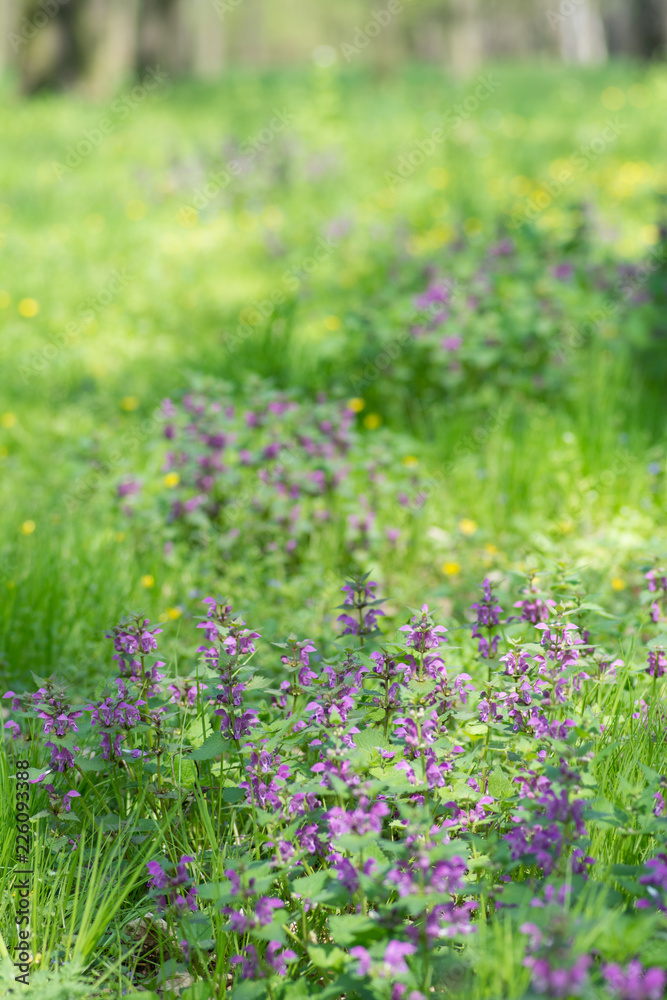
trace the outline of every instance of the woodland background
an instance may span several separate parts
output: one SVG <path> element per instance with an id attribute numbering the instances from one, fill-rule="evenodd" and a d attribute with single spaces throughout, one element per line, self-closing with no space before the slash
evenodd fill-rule
<path id="1" fill-rule="evenodd" d="M 114 92 L 121 81 L 157 63 L 170 74 L 211 78 L 236 65 L 261 68 L 337 58 L 342 60 L 341 45 L 354 45 L 372 14 L 388 7 L 380 0 L 373 5 L 357 0 L 209 0 L 2 0 L 0 7 L 0 73 L 12 73 L 26 94 L 46 87 L 78 87 L 91 97 L 104 97 Z M 662 0 L 402 0 L 401 8 L 368 47 L 364 58 L 379 74 L 406 60 L 443 64 L 451 73 L 470 73 L 487 60 L 561 55 L 566 62 L 583 64 L 601 62 L 614 55 L 657 60 L 663 56 L 667 42 L 667 4 Z"/>

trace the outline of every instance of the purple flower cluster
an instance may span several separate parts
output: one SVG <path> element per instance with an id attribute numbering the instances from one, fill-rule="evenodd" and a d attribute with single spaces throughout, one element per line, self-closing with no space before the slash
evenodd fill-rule
<path id="1" fill-rule="evenodd" d="M 558 789 L 543 775 L 526 770 L 513 780 L 519 785 L 521 803 L 519 809 L 511 818 L 513 826 L 504 836 L 505 841 L 509 844 L 512 860 L 523 859 L 526 864 L 532 863 L 546 875 L 551 874 L 556 868 L 565 848 L 574 844 L 587 833 L 583 817 L 585 800 L 574 797 L 572 789 L 564 788 Z M 585 877 L 588 866 L 594 863 L 594 859 L 586 854 L 580 847 L 574 847 L 571 860 L 572 871 Z M 562 780 L 566 783 L 571 783 L 571 776 L 561 767 Z"/>
<path id="2" fill-rule="evenodd" d="M 319 729 L 319 737 L 310 743 L 317 746 L 328 735 L 334 732 L 341 732 L 347 725 L 349 714 L 355 706 L 355 699 L 361 689 L 363 675 L 369 669 L 360 662 L 356 654 L 349 650 L 343 659 L 323 663 L 319 687 L 312 689 L 316 697 L 305 706 L 305 711 L 310 714 L 309 727 Z M 359 732 L 355 727 L 349 727 L 348 733 Z M 349 745 L 353 745 L 348 735 L 345 740 Z"/>
<path id="3" fill-rule="evenodd" d="M 607 964 L 602 967 L 602 974 L 612 997 L 618 1000 L 662 1000 L 667 982 L 667 974 L 662 968 L 644 968 L 639 960 L 631 960 L 625 970 L 618 964 Z"/>
<path id="4" fill-rule="evenodd" d="M 664 676 L 667 672 L 667 656 L 664 647 L 660 646 L 650 650 L 648 654 L 648 661 L 647 672 L 650 676 L 658 678 Z"/>
<path id="5" fill-rule="evenodd" d="M 20 695 L 13 691 L 6 692 L 2 698 L 11 700 L 12 711 L 21 711 L 33 714 L 40 720 L 42 734 L 53 737 L 44 744 L 51 750 L 51 760 L 50 767 L 62 772 L 74 767 L 74 754 L 80 749 L 70 743 L 71 749 L 63 743 L 69 732 L 79 732 L 76 720 L 82 716 L 82 710 L 72 710 L 64 689 L 57 689 L 52 679 L 47 679 L 35 693 Z M 14 720 L 10 720 L 5 723 L 5 728 L 11 729 L 14 740 L 24 736 L 18 723 Z"/>
<path id="6" fill-rule="evenodd" d="M 277 911 L 282 909 L 285 905 L 281 899 L 264 895 L 257 892 L 254 878 L 243 875 L 243 870 L 228 869 L 224 872 L 230 883 L 234 905 L 227 904 L 222 907 L 222 911 L 229 919 L 228 930 L 242 938 L 252 932 L 258 932 L 260 937 L 262 930 L 274 922 Z M 247 943 L 240 953 L 231 957 L 230 963 L 238 968 L 240 977 L 249 980 L 263 979 L 274 973 L 286 976 L 288 964 L 297 960 L 297 954 L 272 939 L 261 956 L 254 944 Z"/>
<path id="7" fill-rule="evenodd" d="M 529 937 L 528 954 L 524 960 L 524 965 L 531 970 L 532 985 L 535 992 L 560 1000 L 580 996 L 586 988 L 589 980 L 588 971 L 592 963 L 592 959 L 589 954 L 572 955 L 572 941 L 567 932 L 567 926 L 561 910 L 555 914 L 546 933 L 534 923 L 523 923 L 519 929 Z"/>
<path id="8" fill-rule="evenodd" d="M 220 718 L 220 734 L 237 741 L 248 735 L 257 723 L 257 710 L 243 705 L 246 683 L 239 679 L 241 669 L 256 651 L 255 642 L 261 635 L 246 628 L 243 619 L 230 620 L 231 606 L 219 603 L 213 598 L 206 598 L 203 603 L 207 605 L 207 618 L 196 627 L 204 630 L 209 646 L 200 646 L 197 651 L 202 653 L 209 668 L 218 674 L 213 703 L 215 707 L 214 714 Z"/>
<path id="9" fill-rule="evenodd" d="M 550 598 L 545 599 L 540 595 L 536 585 L 534 576 L 531 576 L 527 587 L 521 592 L 526 596 L 514 603 L 514 607 L 520 609 L 520 620 L 532 622 L 534 624 L 548 621 L 551 609 L 556 608 L 556 601 Z"/>
<path id="10" fill-rule="evenodd" d="M 264 979 L 273 972 L 285 977 L 287 972 L 288 964 L 297 960 L 298 956 L 292 949 L 284 947 L 278 941 L 270 941 L 261 959 L 254 944 L 247 944 L 241 954 L 230 958 L 231 965 L 238 967 L 242 979 L 251 980 Z"/>
<path id="11" fill-rule="evenodd" d="M 364 638 L 379 631 L 377 625 L 378 619 L 385 614 L 378 607 L 384 600 L 376 597 L 375 590 L 379 584 L 368 579 L 369 573 L 346 582 L 342 589 L 346 595 L 342 608 L 352 608 L 356 618 L 346 611 L 337 618 L 344 626 L 342 635 L 350 634 L 359 636 L 362 647 Z"/>
<path id="12" fill-rule="evenodd" d="M 667 914 L 667 853 L 659 853 L 653 858 L 647 861 L 645 866 L 646 870 L 639 878 L 639 883 L 647 888 L 648 898 L 638 900 L 636 904 L 639 909 L 654 907 Z"/>
<path id="13" fill-rule="evenodd" d="M 112 628 L 107 637 L 113 640 L 115 654 L 113 658 L 118 662 L 120 676 L 115 679 L 117 690 L 116 697 L 108 696 L 85 706 L 91 714 L 91 723 L 101 734 L 100 745 L 103 759 L 118 759 L 122 757 L 122 744 L 130 733 L 141 723 L 154 723 L 159 730 L 161 726 L 160 716 L 163 709 L 156 710 L 152 715 L 148 712 L 147 699 L 160 693 L 163 676 L 159 669 L 165 665 L 163 661 L 157 660 L 151 664 L 147 660 L 153 656 L 158 644 L 156 637 L 163 630 L 155 627 L 151 629 L 149 620 L 136 615 L 132 620 Z M 146 753 L 138 746 L 128 751 L 130 756 L 136 760 Z"/>
<path id="14" fill-rule="evenodd" d="M 445 645 L 447 632 L 424 604 L 389 642 L 364 650 L 363 639 L 378 630 L 377 585 L 367 574 L 346 582 L 342 620 L 348 612 L 361 648 L 320 653 L 327 645 L 290 635 L 271 656 L 229 603 L 209 596 L 197 634 L 204 634 L 203 665 L 166 684 L 158 668 L 157 630 L 141 615 L 110 629 L 120 677 L 83 709 L 49 679 L 33 695 L 5 694 L 22 723 L 11 748 L 24 745 L 33 761 L 45 746 L 52 754 L 50 770 L 67 775 L 40 790 L 53 844 L 77 844 L 62 831 L 114 808 L 111 803 L 141 787 L 138 809 L 153 823 L 170 799 L 178 797 L 177 823 L 148 865 L 149 894 L 183 934 L 180 949 L 194 974 L 209 962 L 205 907 L 217 905 L 226 919 L 215 944 L 230 987 L 244 979 L 261 981 L 251 990 L 283 991 L 274 976 L 331 986 L 343 995 L 366 992 L 397 999 L 427 997 L 437 968 L 472 952 L 465 941 L 501 909 L 511 927 L 520 925 L 529 906 L 535 923 L 525 924 L 532 993 L 565 999 L 603 989 L 619 1000 L 657 1000 L 666 985 L 663 970 L 644 966 L 645 950 L 627 965 L 604 964 L 605 952 L 579 953 L 579 929 L 589 917 L 576 902 L 591 866 L 588 803 L 593 804 L 597 759 L 591 747 L 607 740 L 594 699 L 602 672 L 592 681 L 586 671 L 600 647 L 589 642 L 580 598 L 555 604 L 531 591 L 512 628 L 513 635 L 500 651 L 501 610 L 489 579 L 476 606 L 475 640 L 487 639 L 487 647 L 475 650 L 465 627 L 460 647 Z M 637 899 L 622 919 L 662 922 L 667 909 L 667 854 L 658 853 L 620 887 Z M 667 822 L 664 781 L 648 768 L 632 826 L 658 836 Z M 193 855 L 171 862 L 174 835 L 185 850 L 196 798 L 207 804 L 216 838 L 197 851 L 199 890 L 188 871 Z M 642 721 L 649 716 L 656 685 L 635 671 L 623 704 Z M 98 746 L 94 787 L 87 768 L 92 742 Z M 482 691 L 460 667 L 488 675 Z M 535 629 L 541 645 L 521 646 Z M 176 776 L 187 768 L 190 781 L 181 787 Z M 216 880 L 224 869 L 230 888 Z M 257 659 L 267 677 L 254 673 Z"/>
<path id="15" fill-rule="evenodd" d="M 660 622 L 664 614 L 664 608 L 667 601 L 667 571 L 662 568 L 654 568 L 647 572 L 645 576 L 649 593 L 654 596 L 651 605 L 651 618 L 654 623 Z"/>
<path id="16" fill-rule="evenodd" d="M 405 640 L 406 649 L 413 652 L 408 654 L 405 673 L 406 679 L 416 675 L 419 681 L 423 681 L 425 676 L 433 679 L 446 678 L 444 663 L 439 655 L 429 651 L 437 649 L 447 641 L 443 634 L 448 630 L 443 626 L 434 624 L 427 604 L 423 604 L 419 613 L 414 615 L 409 623 L 400 627 L 399 631 L 407 633 Z"/>
<path id="17" fill-rule="evenodd" d="M 146 864 L 151 877 L 147 883 L 155 892 L 159 909 L 164 911 L 170 906 L 181 917 L 186 909 L 195 912 L 197 908 L 196 898 L 197 894 L 197 888 L 187 870 L 187 865 L 194 862 L 194 856 L 182 855 L 179 862 L 175 865 L 165 861 L 151 861 Z"/>
<path id="18" fill-rule="evenodd" d="M 592 960 L 589 955 L 581 955 L 569 966 L 553 966 L 547 958 L 528 957 L 525 964 L 531 969 L 533 987 L 538 993 L 555 998 L 565 998 L 576 997 L 581 995 L 588 981 L 588 973 Z"/>
<path id="19" fill-rule="evenodd" d="M 488 578 L 482 583 L 483 599 L 471 605 L 471 610 L 476 611 L 476 620 L 473 625 L 472 636 L 479 639 L 478 650 L 480 656 L 487 659 L 495 657 L 500 639 L 499 635 L 494 634 L 501 621 L 502 607 L 496 602 L 493 592 L 493 585 Z M 486 635 L 482 634 L 481 629 L 486 630 Z"/>
<path id="20" fill-rule="evenodd" d="M 320 401 L 307 406 L 258 384 L 253 409 L 243 410 L 225 399 L 225 387 L 187 393 L 179 404 L 166 399 L 163 404 L 164 436 L 171 446 L 163 469 L 173 497 L 169 505 L 169 518 L 174 521 L 185 520 L 201 512 L 233 529 L 248 507 L 283 529 L 288 538 L 284 545 L 288 553 L 294 550 L 307 529 L 300 506 L 305 501 L 321 498 L 326 502 L 349 473 L 344 458 L 355 442 L 352 427 L 355 413 L 345 405 Z M 317 510 L 326 515 L 326 506 Z"/>
<path id="21" fill-rule="evenodd" d="M 62 795 L 57 792 L 53 784 L 44 784 L 44 788 L 48 795 L 49 803 L 49 808 L 56 818 L 62 812 L 71 812 L 73 798 L 80 797 L 80 793 L 76 790 L 72 789 Z"/>

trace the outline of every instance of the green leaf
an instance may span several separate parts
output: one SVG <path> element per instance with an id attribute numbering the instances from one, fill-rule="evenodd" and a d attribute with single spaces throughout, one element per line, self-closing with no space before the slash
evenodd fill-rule
<path id="1" fill-rule="evenodd" d="M 257 981 L 245 980 L 234 987 L 231 994 L 232 1000 L 261 1000 L 265 1000 L 267 995 L 266 990 L 266 984 L 261 981 Z"/>
<path id="2" fill-rule="evenodd" d="M 364 945 L 371 940 L 382 938 L 384 931 L 373 921 L 363 914 L 344 914 L 331 916 L 328 921 L 330 934 L 334 942 L 344 948 L 360 944 Z"/>
<path id="3" fill-rule="evenodd" d="M 488 785 L 488 793 L 495 798 L 504 798 L 512 796 L 516 791 L 507 775 L 499 768 L 495 768 L 489 778 Z"/>
<path id="4" fill-rule="evenodd" d="M 316 894 L 320 893 L 325 887 L 330 878 L 328 871 L 319 871 L 310 875 L 298 878 L 291 885 L 291 891 L 302 898 L 307 897 L 312 897 Z"/>
<path id="5" fill-rule="evenodd" d="M 58 853 L 62 849 L 69 843 L 69 838 L 65 836 L 61 836 L 50 841 L 48 845 L 50 850 L 54 853 Z"/>
<path id="6" fill-rule="evenodd" d="M 378 729 L 367 728 L 356 734 L 353 734 L 352 737 L 358 749 L 370 751 L 377 748 L 386 750 L 391 749 L 396 750 L 396 747 L 392 745 L 391 741 Z"/>
<path id="7" fill-rule="evenodd" d="M 282 926 L 274 920 L 272 923 L 258 928 L 250 932 L 252 937 L 259 940 L 270 941 L 277 941 L 284 945 L 287 945 L 287 938 Z"/>
<path id="8" fill-rule="evenodd" d="M 574 615 L 582 611 L 590 611 L 594 612 L 600 616 L 608 619 L 617 620 L 617 616 L 611 615 L 598 605 L 591 602 L 585 602 L 578 606 L 577 608 L 571 609 L 562 613 L 563 617 Z"/>
<path id="9" fill-rule="evenodd" d="M 205 884 L 198 887 L 198 898 L 206 900 L 211 900 L 218 904 L 226 903 L 232 898 L 231 885 L 229 881 L 219 881 Z"/>
<path id="10" fill-rule="evenodd" d="M 33 781 L 43 775 L 47 773 L 51 770 L 46 764 L 41 768 L 36 768 L 32 767 L 28 768 L 28 772 L 30 780 Z M 14 778 L 13 774 L 11 777 Z"/>
<path id="11" fill-rule="evenodd" d="M 363 984 L 357 976 L 351 976 L 346 973 L 337 977 L 333 982 L 326 986 L 318 986 L 314 995 L 320 1000 L 338 1000 L 342 997 L 350 996 L 360 1000 L 377 1000 L 381 996 L 386 996 Z"/>
<path id="12" fill-rule="evenodd" d="M 189 759 L 200 761 L 210 760 L 223 753 L 223 751 L 229 748 L 229 741 L 224 739 L 219 732 L 214 732 L 209 735 L 201 746 L 188 755 Z"/>
<path id="13" fill-rule="evenodd" d="M 640 865 L 613 864 L 610 870 L 612 875 L 627 876 L 635 876 L 642 870 Z"/>
<path id="14" fill-rule="evenodd" d="M 266 689 L 270 684 L 269 679 L 258 674 L 253 676 L 250 680 L 246 682 L 245 687 L 246 691 L 261 688 Z"/>
<path id="15" fill-rule="evenodd" d="M 312 995 L 309 991 L 308 984 L 305 979 L 301 978 L 295 982 L 285 984 L 283 991 L 281 995 L 282 1000 L 305 1000 Z"/>
<path id="16" fill-rule="evenodd" d="M 77 766 L 84 772 L 97 772 L 104 771 L 107 766 L 106 761 L 100 758 L 94 757 L 90 758 L 83 758 L 77 759 Z"/>
<path id="17" fill-rule="evenodd" d="M 212 987 L 207 983 L 203 981 L 199 981 L 186 989 L 181 995 L 181 1000 L 214 1000 L 215 994 Z M 149 996 L 148 993 L 135 994 L 137 1000 Z M 153 993 L 150 996 L 155 996 Z"/>
<path id="18" fill-rule="evenodd" d="M 342 971 L 345 964 L 346 953 L 334 945 L 314 945 L 308 947 L 308 953 L 311 960 L 316 967 L 322 969 L 332 969 L 335 971 Z"/>
<path id="19" fill-rule="evenodd" d="M 241 788 L 235 787 L 228 787 L 223 790 L 222 795 L 223 800 L 232 804 L 245 800 L 246 796 L 245 792 Z"/>
<path id="20" fill-rule="evenodd" d="M 118 831 L 124 824 L 119 815 L 117 814 L 108 813 L 104 815 L 95 817 L 96 824 L 104 831 Z"/>

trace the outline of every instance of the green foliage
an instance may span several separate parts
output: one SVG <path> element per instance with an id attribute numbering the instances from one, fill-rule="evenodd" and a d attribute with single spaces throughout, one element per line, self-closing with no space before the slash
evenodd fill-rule
<path id="1" fill-rule="evenodd" d="M 232 900 L 229 868 L 254 874 L 257 892 L 278 892 L 285 907 L 247 940 L 301 947 L 289 981 L 234 982 L 232 997 L 306 998 L 385 997 L 387 982 L 354 976 L 348 949 L 362 946 L 380 963 L 386 936 L 374 916 L 388 905 L 373 877 L 364 875 L 354 901 L 331 869 L 307 864 L 278 882 L 267 859 L 276 841 L 276 812 L 247 806 L 243 753 L 203 711 L 217 677 L 196 655 L 201 597 L 224 592 L 266 642 L 240 678 L 260 716 L 265 750 L 284 754 L 294 769 L 290 791 L 322 796 L 321 810 L 352 803 L 345 782 L 333 776 L 325 793 L 309 769 L 317 757 L 293 723 L 309 721 L 305 695 L 289 673 L 292 719 L 272 715 L 295 637 L 308 636 L 331 662 L 355 642 L 331 629 L 343 573 L 372 574 L 390 598 L 381 623 L 385 638 L 426 600 L 448 626 L 448 670 L 471 673 L 480 692 L 491 679 L 469 639 L 470 606 L 486 573 L 514 598 L 522 587 L 561 603 L 562 618 L 592 632 L 595 652 L 576 704 L 574 733 L 557 750 L 578 772 L 594 873 L 586 885 L 577 880 L 568 925 L 576 954 L 597 950 L 605 961 L 664 963 L 665 921 L 633 906 L 646 893 L 640 879 L 665 834 L 654 803 L 665 769 L 660 690 L 645 674 L 645 654 L 667 643 L 650 622 L 651 594 L 638 595 L 646 571 L 665 553 L 664 242 L 660 230 L 666 171 L 655 118 L 667 85 L 663 66 L 582 70 L 499 66 L 497 91 L 399 184 L 386 177 L 473 87 L 419 67 L 378 83 L 360 72 L 232 76 L 217 87 L 176 88 L 147 101 L 79 165 L 60 176 L 53 166 L 106 111 L 89 101 L 48 95 L 1 112 L 7 155 L 0 166 L 2 381 L 0 407 L 0 671 L 8 686 L 22 692 L 35 674 L 62 677 L 74 705 L 112 694 L 107 630 L 127 612 L 162 622 L 167 676 L 180 690 L 201 683 L 199 701 L 173 703 L 160 756 L 145 721 L 135 730 L 141 757 L 112 767 L 98 752 L 80 758 L 73 809 L 55 820 L 42 784 L 32 786 L 35 852 L 30 951 L 34 961 L 25 998 L 220 996 L 232 985 L 230 958 L 239 950 L 220 910 Z M 432 996 L 494 1000 L 532 996 L 521 922 L 551 918 L 530 905 L 532 868 L 512 862 L 501 836 L 520 804 L 514 780 L 524 767 L 542 768 L 529 735 L 497 720 L 481 721 L 475 698 L 450 714 L 432 749 L 439 766 L 453 756 L 447 786 L 434 789 L 429 802 L 441 818 L 451 801 L 472 812 L 483 795 L 468 782 L 482 761 L 494 830 L 454 828 L 441 857 L 465 853 L 468 897 L 480 903 L 473 936 L 433 950 Z M 192 483 L 167 483 L 160 400 L 207 386 L 240 410 L 268 406 L 281 392 L 304 408 L 285 433 L 295 438 L 323 407 L 352 407 L 347 481 L 326 495 L 301 498 L 297 553 L 287 552 L 286 503 L 253 488 L 255 469 L 231 465 L 215 499 L 238 512 L 238 535 L 201 510 L 181 524 L 169 519 L 170 502 Z M 373 796 L 385 795 L 399 813 L 382 835 L 343 833 L 338 846 L 348 859 L 373 860 L 382 876 L 400 859 L 400 831 L 427 785 L 399 739 L 382 691 L 365 680 L 352 720 L 360 730 L 345 753 Z M 188 970 L 175 926 L 161 924 L 146 886 L 146 862 L 197 854 L 200 910 L 186 926 L 195 964 Z M 0 755 L 0 992 L 19 996 L 6 950 L 15 947 L 12 754 L 11 741 Z M 623 130 L 530 221 L 510 226 L 576 151 L 606 127 L 609 86 L 624 92 Z M 295 120 L 266 147 L 248 172 L 208 198 L 198 191 L 283 104 Z M 524 621 L 504 625 L 502 640 L 534 657 L 542 648 Z M 451 295 L 444 321 L 416 301 L 440 280 Z M 137 476 L 144 490 L 128 515 L 116 487 Z M 405 688 L 417 705 L 435 693 L 435 681 L 413 680 Z M 94 731 L 84 718 L 62 745 L 92 744 Z M 29 749 L 31 780 L 45 772 L 36 740 Z M 489 902 L 501 869 L 510 875 L 497 909 Z M 333 241 L 316 268 L 304 267 L 320 240 Z M 372 525 L 360 532 L 349 519 L 373 509 Z M 250 430 L 243 442 L 259 452 L 269 440 Z M 417 904 L 406 898 L 396 911 L 408 922 Z M 542 771 L 555 788 L 560 778 L 553 760 Z M 370 633 L 362 657 L 385 640 Z M 526 821 L 533 829 L 541 819 L 528 804 Z M 557 877 L 570 879 L 565 854 Z M 619 659 L 614 679 L 602 665 Z M 296 818 L 281 833 L 295 837 Z"/>

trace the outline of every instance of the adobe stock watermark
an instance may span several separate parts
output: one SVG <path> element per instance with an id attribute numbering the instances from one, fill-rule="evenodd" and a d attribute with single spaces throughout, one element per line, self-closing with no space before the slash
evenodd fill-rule
<path id="1" fill-rule="evenodd" d="M 77 341 L 82 334 L 85 326 L 110 304 L 123 288 L 124 289 L 134 278 L 123 269 L 113 271 L 104 289 L 96 295 L 88 298 L 78 307 L 76 319 L 66 324 L 64 331 L 51 338 L 44 347 L 30 355 L 27 363 L 21 365 L 19 371 L 24 385 L 28 384 L 32 378 L 42 375 L 58 354 Z"/>
<path id="2" fill-rule="evenodd" d="M 243 0 L 213 0 L 213 6 L 220 19 L 223 20 L 227 14 L 237 9 L 243 2 Z"/>
<path id="3" fill-rule="evenodd" d="M 463 122 L 470 118 L 485 101 L 501 87 L 501 82 L 490 75 L 480 77 L 473 92 L 467 95 L 460 103 L 455 105 L 444 114 L 442 126 L 438 126 L 429 132 L 428 137 L 415 143 L 410 152 L 400 157 L 393 172 L 387 171 L 384 178 L 389 190 L 393 192 L 416 172 L 428 157 L 432 156 L 445 140 L 448 134 L 459 128 Z"/>
<path id="4" fill-rule="evenodd" d="M 382 347 L 373 360 L 367 363 L 361 371 L 353 373 L 350 377 L 350 381 L 353 391 L 358 393 L 366 389 L 386 372 L 393 362 L 397 360 L 406 344 L 414 339 L 410 329 L 412 323 L 422 321 L 426 317 L 433 317 L 437 315 L 457 297 L 462 290 L 461 283 L 456 279 L 440 279 L 437 285 L 447 292 L 447 302 L 435 302 L 415 314 L 413 318 L 407 321 L 403 330 Z"/>
<path id="5" fill-rule="evenodd" d="M 0 557 L 0 581 L 4 581 L 8 584 L 10 584 L 13 578 L 13 566 L 6 557 Z"/>
<path id="6" fill-rule="evenodd" d="M 119 446 L 111 453 L 106 461 L 101 462 L 89 472 L 78 478 L 63 499 L 67 512 L 74 513 L 93 496 L 110 476 L 121 468 L 126 461 L 129 454 L 150 438 L 156 429 L 164 426 L 162 405 L 160 404 L 151 415 L 133 427 L 122 436 Z"/>
<path id="7" fill-rule="evenodd" d="M 446 463 L 432 475 L 420 482 L 417 491 L 410 497 L 406 506 L 408 510 L 416 511 L 421 509 L 436 491 L 444 492 L 448 478 L 461 460 L 467 456 L 477 453 L 481 447 L 488 443 L 493 433 L 506 424 L 512 412 L 511 404 L 503 402 L 497 407 L 488 411 L 482 423 L 478 424 L 469 434 L 456 443 L 453 450 L 454 458 Z"/>
<path id="8" fill-rule="evenodd" d="M 523 208 L 512 212 L 507 225 L 516 230 L 529 221 L 533 221 L 551 206 L 553 202 L 573 181 L 575 177 L 586 171 L 591 162 L 606 151 L 629 126 L 617 119 L 605 121 L 605 129 L 589 143 L 584 143 L 572 154 L 558 172 L 558 177 L 543 181 L 538 191 L 526 199 Z"/>
<path id="9" fill-rule="evenodd" d="M 259 153 L 269 145 L 277 135 L 282 132 L 296 120 L 296 116 L 284 109 L 280 110 L 274 109 L 274 113 L 267 126 L 262 129 L 255 135 L 241 144 L 241 157 L 232 160 L 220 170 L 209 172 L 204 184 L 195 189 L 191 205 L 183 207 L 180 211 L 182 217 L 186 220 L 198 211 L 202 209 L 231 183 L 233 177 L 238 177 L 247 171 Z"/>
<path id="10" fill-rule="evenodd" d="M 378 10 L 373 10 L 369 19 L 364 25 L 356 28 L 354 33 L 352 42 L 342 42 L 341 51 L 348 64 L 354 56 L 358 55 L 391 23 L 394 18 L 404 10 L 404 3 L 400 0 L 389 0 L 387 6 Z"/>
<path id="11" fill-rule="evenodd" d="M 30 17 L 22 17 L 19 26 L 19 33 L 11 32 L 6 36 L 14 52 L 18 53 L 22 47 L 34 39 L 42 28 L 46 26 L 58 13 L 61 7 L 66 6 L 71 0 L 40 0 L 36 10 L 34 10 Z"/>
<path id="12" fill-rule="evenodd" d="M 552 29 L 556 27 L 579 10 L 583 9 L 589 0 L 561 0 L 557 13 L 550 9 L 546 10 L 546 18 L 549 25 Z"/>
<path id="13" fill-rule="evenodd" d="M 258 492 L 266 483 L 261 477 L 260 470 L 254 470 L 255 474 L 252 480 L 245 485 L 234 496 L 222 509 L 220 516 L 222 525 L 227 528 L 236 526 L 243 513 L 250 507 L 257 498 Z M 283 461 L 286 456 L 297 455 L 301 444 L 293 438 L 283 443 L 282 441 L 280 450 L 275 458 Z"/>
<path id="14" fill-rule="evenodd" d="M 287 299 L 287 293 L 296 291 L 303 280 L 307 277 L 338 248 L 342 239 L 329 236 L 319 238 L 311 254 L 306 257 L 283 273 L 280 284 L 267 298 L 259 300 L 242 310 L 239 316 L 240 321 L 235 332 L 226 334 L 223 339 L 226 348 L 232 353 L 244 341 L 252 336 L 256 328 L 273 315 L 277 307 L 285 303 Z"/>
<path id="15" fill-rule="evenodd" d="M 569 497 L 566 507 L 561 513 L 558 523 L 561 531 L 569 531 L 572 527 L 570 522 L 580 516 L 584 510 L 584 498 L 594 501 L 603 496 L 609 496 L 618 479 L 627 476 L 630 471 L 637 463 L 637 458 L 626 451 L 615 449 L 612 463 L 608 468 L 592 477 L 585 492 L 578 490 L 576 494 Z M 595 496 L 591 497 L 592 492 Z"/>
<path id="16" fill-rule="evenodd" d="M 615 282 L 614 289 L 618 298 L 607 297 L 601 306 L 588 312 L 584 320 L 577 325 L 569 323 L 566 329 L 567 337 L 553 359 L 562 364 L 570 359 L 573 353 L 581 348 L 594 337 L 604 324 L 608 322 L 617 314 L 621 307 L 621 300 L 628 301 L 667 260 L 665 249 L 659 248 L 651 252 L 647 260 L 636 266 L 636 271 L 632 274 L 621 277 Z"/>
<path id="17" fill-rule="evenodd" d="M 50 163 L 57 181 L 74 170 L 101 145 L 106 137 L 114 132 L 119 122 L 127 119 L 130 115 L 146 98 L 150 92 L 155 90 L 169 78 L 169 74 L 157 67 L 148 70 L 140 83 L 139 83 L 111 103 L 110 110 L 111 114 L 101 119 L 95 128 L 82 130 L 80 139 L 66 147 L 64 161 L 55 160 Z"/>

